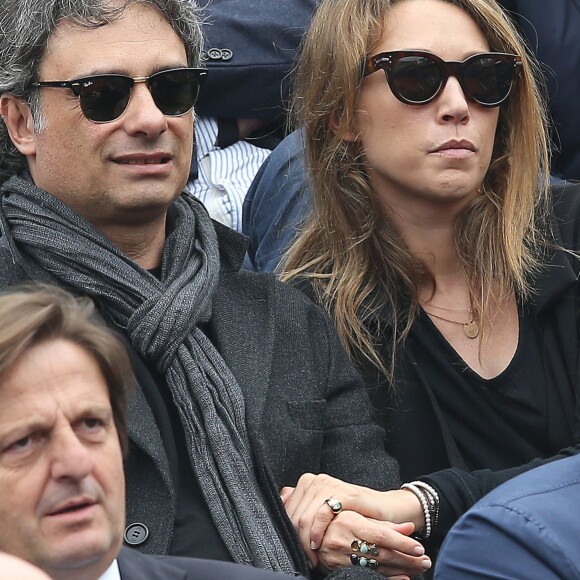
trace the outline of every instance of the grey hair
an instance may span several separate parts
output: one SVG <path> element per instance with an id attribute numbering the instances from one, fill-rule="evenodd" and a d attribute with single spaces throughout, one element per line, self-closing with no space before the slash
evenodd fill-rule
<path id="1" fill-rule="evenodd" d="M 202 38 L 199 11 L 193 0 L 0 0 L 0 93 L 10 93 L 17 97 L 28 100 L 34 120 L 35 131 L 42 130 L 44 125 L 37 91 L 31 89 L 31 85 L 38 80 L 38 71 L 52 33 L 63 20 L 70 21 L 81 27 L 92 29 L 100 27 L 120 18 L 129 6 L 135 4 L 147 4 L 158 10 L 167 20 L 184 43 L 189 66 L 196 67 L 200 65 Z M 16 149 L 10 138 L 5 124 L 0 121 L 0 185 L 13 174 L 27 168 L 26 158 Z"/>

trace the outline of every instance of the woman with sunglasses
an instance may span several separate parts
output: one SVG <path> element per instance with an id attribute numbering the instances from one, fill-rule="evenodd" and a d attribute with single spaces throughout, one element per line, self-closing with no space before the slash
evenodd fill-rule
<path id="1" fill-rule="evenodd" d="M 382 568 L 386 555 L 378 527 L 359 516 L 396 522 L 413 522 L 420 536 L 436 547 L 457 517 L 492 488 L 539 463 L 578 452 L 580 401 L 577 376 L 579 328 L 577 317 L 580 232 L 575 226 L 580 215 L 578 188 L 548 187 L 549 163 L 544 110 L 533 64 L 513 26 L 494 0 L 323 0 L 305 39 L 296 88 L 295 104 L 298 120 L 304 126 L 308 174 L 314 197 L 312 213 L 286 258 L 284 278 L 305 288 L 333 317 L 344 345 L 366 378 L 378 421 L 387 430 L 387 449 L 400 463 L 403 490 L 379 492 L 351 486 L 325 476 L 304 476 L 295 490 L 284 489 L 285 504 L 312 562 L 331 568 L 353 564 Z M 352 441 L 352 461 L 357 461 L 357 441 Z"/>

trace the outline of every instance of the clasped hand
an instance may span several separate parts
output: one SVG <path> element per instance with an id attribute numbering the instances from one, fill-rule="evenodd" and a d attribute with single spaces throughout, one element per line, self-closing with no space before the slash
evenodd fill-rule
<path id="1" fill-rule="evenodd" d="M 377 571 L 386 576 L 400 580 L 426 571 L 432 565 L 422 545 L 411 537 L 422 511 L 412 493 L 401 490 L 382 492 L 347 483 L 327 475 L 303 474 L 295 488 L 287 487 L 282 489 L 281 496 L 287 512 L 298 533 L 301 544 L 312 566 L 318 567 L 327 572 L 342 567 L 354 565 L 363 557 L 376 560 L 378 566 Z M 337 514 L 326 504 L 325 499 L 339 500 L 342 510 Z M 366 544 L 364 555 L 360 551 L 361 544 L 357 544 L 356 539 Z M 366 549 L 374 544 L 374 554 L 367 554 Z"/>

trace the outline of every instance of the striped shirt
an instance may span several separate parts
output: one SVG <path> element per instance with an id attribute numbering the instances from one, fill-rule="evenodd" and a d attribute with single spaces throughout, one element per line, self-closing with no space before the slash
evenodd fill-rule
<path id="1" fill-rule="evenodd" d="M 216 146 L 218 128 L 216 120 L 212 118 L 197 118 L 195 125 L 196 150 L 198 167 L 198 179 L 187 182 L 186 191 L 200 200 L 205 206 L 213 219 L 237 231 L 242 231 L 242 206 L 248 189 L 256 173 L 269 154 L 270 150 L 258 147 L 242 140 L 222 149 Z"/>

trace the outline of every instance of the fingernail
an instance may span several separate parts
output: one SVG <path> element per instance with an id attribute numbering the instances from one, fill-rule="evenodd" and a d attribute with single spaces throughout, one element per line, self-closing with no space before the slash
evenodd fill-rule
<path id="1" fill-rule="evenodd" d="M 425 549 L 423 546 L 419 545 L 414 548 L 414 554 L 418 556 L 421 556 L 425 554 Z"/>
<path id="2" fill-rule="evenodd" d="M 318 547 L 316 543 L 317 542 L 312 541 L 310 545 L 310 546 L 312 550 L 316 550 Z"/>
<path id="3" fill-rule="evenodd" d="M 421 563 L 421 567 L 425 569 L 426 570 L 431 568 L 432 564 L 430 559 L 429 558 L 425 558 Z"/>

